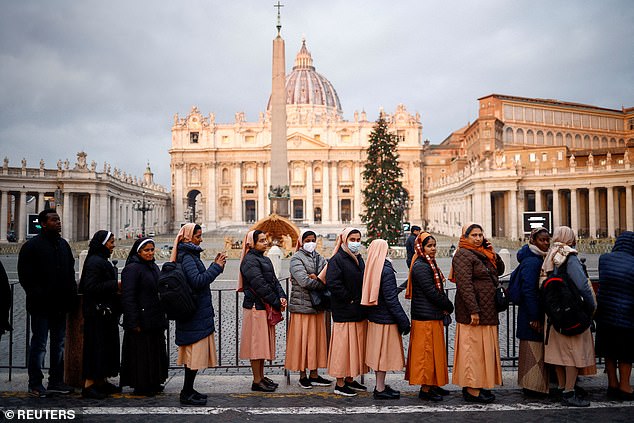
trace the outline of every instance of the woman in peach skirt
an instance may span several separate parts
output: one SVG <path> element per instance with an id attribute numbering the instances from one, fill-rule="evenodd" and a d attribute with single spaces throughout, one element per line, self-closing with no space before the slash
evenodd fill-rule
<path id="1" fill-rule="evenodd" d="M 361 294 L 365 264 L 359 252 L 361 244 L 361 234 L 359 230 L 354 228 L 346 228 L 338 237 L 333 254 L 326 268 L 325 275 L 326 285 L 331 293 L 331 303 L 333 323 L 328 362 L 328 374 L 338 379 L 333 392 L 338 395 L 349 396 L 357 396 L 356 391 L 366 391 L 366 387 L 352 378 L 366 373 L 365 356 L 367 323 L 366 310 L 361 304 Z"/>
<path id="2" fill-rule="evenodd" d="M 366 267 L 363 280 L 363 287 L 361 304 L 368 307 L 368 324 L 365 363 L 376 372 L 376 386 L 373 392 L 374 399 L 400 399 L 400 392 L 385 384 L 386 371 L 403 371 L 404 359 L 402 336 L 410 333 L 410 322 L 399 301 L 395 272 L 390 259 L 387 257 L 388 247 L 387 241 L 380 239 L 374 239 L 369 246 Z"/>
<path id="3" fill-rule="evenodd" d="M 311 300 L 311 291 L 325 292 L 326 288 L 324 283 L 316 276 L 326 267 L 326 260 L 315 250 L 316 244 L 316 234 L 312 231 L 305 231 L 298 240 L 296 251 L 290 261 L 290 270 L 292 289 L 289 304 L 290 317 L 287 338 L 285 368 L 291 371 L 296 371 L 300 372 L 299 385 L 305 389 L 310 389 L 314 386 L 330 386 L 332 381 L 319 376 L 317 369 L 327 367 L 327 350 L 324 308 L 314 304 Z"/>
<path id="4" fill-rule="evenodd" d="M 411 305 L 412 325 L 405 378 L 412 385 L 420 385 L 419 398 L 425 400 L 440 401 L 450 392 L 440 387 L 449 383 L 443 320 L 453 312 L 453 305 L 444 290 L 444 277 L 435 260 L 436 252 L 436 238 L 425 232 L 418 235 L 415 241 L 415 252 L 410 269 L 407 288 L 405 297 L 412 300 Z"/>

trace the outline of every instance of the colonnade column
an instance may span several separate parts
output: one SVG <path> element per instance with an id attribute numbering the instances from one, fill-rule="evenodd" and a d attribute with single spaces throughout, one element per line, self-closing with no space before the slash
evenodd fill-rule
<path id="1" fill-rule="evenodd" d="M 37 197 L 37 207 L 35 211 L 37 213 L 41 212 L 40 211 L 44 210 L 45 201 L 44 198 L 44 192 L 38 192 Z"/>
<path id="2" fill-rule="evenodd" d="M 542 194 L 541 190 L 535 190 L 535 211 L 542 211 Z"/>
<path id="3" fill-rule="evenodd" d="M 570 220 L 571 227 L 577 235 L 579 230 L 579 224 L 578 205 L 577 188 L 570 188 L 570 208 L 571 222 Z"/>
<path id="4" fill-rule="evenodd" d="M 626 185 L 626 200 L 625 204 L 626 222 L 626 227 L 628 231 L 634 231 L 634 220 L 633 205 L 634 207 L 633 200 L 633 187 L 630 185 Z M 5 202 L 3 199 L 3 205 Z M 5 226 L 6 228 L 6 223 Z"/>
<path id="5" fill-rule="evenodd" d="M 330 202 L 330 176 L 329 167 L 330 163 L 327 161 L 323 161 L 322 184 L 323 182 L 322 193 L 322 223 L 331 223 Z"/>
<path id="6" fill-rule="evenodd" d="M 313 171 L 313 162 L 310 160 L 306 162 L 306 197 L 304 218 L 308 223 L 313 223 L 314 219 L 314 204 Z"/>
<path id="7" fill-rule="evenodd" d="M 615 236 L 615 223 L 614 192 L 614 187 L 608 185 L 607 190 L 607 203 L 606 207 L 607 215 L 607 237 L 610 238 Z"/>
<path id="8" fill-rule="evenodd" d="M 588 204 L 589 226 L 589 238 L 596 238 L 597 227 L 596 226 L 596 213 L 597 205 L 595 193 L 595 188 L 589 186 L 588 193 L 588 197 L 589 199 Z"/>
<path id="9" fill-rule="evenodd" d="M 361 166 L 360 162 L 354 162 L 354 204 L 353 206 L 354 214 L 352 218 L 352 222 L 356 223 L 360 223 L 360 215 L 362 212 L 362 204 L 361 193 L 362 185 L 361 170 Z"/>
<path id="10" fill-rule="evenodd" d="M 62 218 L 62 236 L 66 239 L 73 240 L 72 233 L 71 209 L 72 205 L 71 194 L 68 192 L 64 191 L 63 195 Z"/>
<path id="11" fill-rule="evenodd" d="M 3 190 L 0 195 L 0 242 L 7 242 L 8 212 L 8 194 L 6 190 Z"/>
<path id="12" fill-rule="evenodd" d="M 204 164 L 207 168 L 207 203 L 206 218 L 208 229 L 215 228 L 217 225 L 216 206 L 217 202 L 217 193 L 216 188 L 217 184 L 216 177 L 216 163 L 211 161 Z"/>
<path id="13" fill-rule="evenodd" d="M 331 195 L 332 200 L 331 205 L 331 219 L 333 223 L 337 223 L 340 221 L 339 214 L 339 207 L 338 184 L 338 176 L 337 161 L 332 162 L 331 177 L 331 186 L 332 190 Z"/>
<path id="14" fill-rule="evenodd" d="M 89 218 L 89 238 L 99 229 L 97 228 L 98 222 L 98 216 L 99 212 L 98 208 L 97 193 L 90 193 Z"/>
<path id="15" fill-rule="evenodd" d="M 20 202 L 16 201 L 16 205 L 20 207 L 17 213 L 18 220 L 17 224 L 17 228 L 18 240 L 20 243 L 26 239 L 27 226 L 26 228 L 26 191 L 19 191 L 19 201 Z"/>
<path id="16" fill-rule="evenodd" d="M 241 170 L 241 163 L 237 161 L 234 165 L 234 176 L 233 180 L 234 184 L 234 192 L 233 199 L 234 197 L 233 210 L 233 221 L 236 223 L 240 223 L 243 221 L 242 212 L 242 193 Z"/>
<path id="17" fill-rule="evenodd" d="M 559 191 L 557 189 L 553 189 L 552 193 L 553 203 L 552 222 L 553 228 L 561 225 L 561 219 Z"/>
<path id="18" fill-rule="evenodd" d="M 515 190 L 511 190 L 507 193 L 509 193 L 508 210 L 507 214 L 510 222 L 510 238 L 514 240 L 520 238 L 518 231 L 518 222 L 519 218 L 517 204 L 517 193 Z"/>
<path id="19" fill-rule="evenodd" d="M 265 206 L 267 195 L 266 196 L 267 186 L 264 179 L 264 162 L 257 162 L 257 175 L 258 193 L 257 220 L 264 218 L 265 214 Z"/>
<path id="20" fill-rule="evenodd" d="M 100 214 L 99 212 L 98 229 L 104 229 L 108 227 L 110 207 L 109 209 L 109 198 L 107 194 L 100 194 L 98 198 L 99 204 Z M 89 234 L 91 238 L 94 232 Z"/>

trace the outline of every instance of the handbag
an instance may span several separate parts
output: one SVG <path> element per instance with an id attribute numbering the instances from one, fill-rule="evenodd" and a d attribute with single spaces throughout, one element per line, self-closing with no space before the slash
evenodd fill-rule
<path id="1" fill-rule="evenodd" d="M 448 327 L 452 322 L 452 318 L 450 314 L 444 314 L 443 317 L 443 326 Z"/>
<path id="2" fill-rule="evenodd" d="M 249 288 L 255 297 L 260 299 L 260 301 L 264 304 L 267 318 L 267 322 L 269 326 L 275 326 L 279 323 L 284 320 L 282 312 L 274 308 L 269 304 L 259 297 L 253 289 Z"/>
<path id="3" fill-rule="evenodd" d="M 326 289 L 321 291 L 313 290 L 309 290 L 310 299 L 312 304 L 313 308 L 319 311 L 325 311 L 330 310 L 331 306 L 331 294 L 329 290 Z"/>
<path id="4" fill-rule="evenodd" d="M 501 312 L 506 311 L 509 307 L 509 299 L 505 289 L 501 286 L 498 286 L 495 291 L 495 305 L 497 312 Z"/>

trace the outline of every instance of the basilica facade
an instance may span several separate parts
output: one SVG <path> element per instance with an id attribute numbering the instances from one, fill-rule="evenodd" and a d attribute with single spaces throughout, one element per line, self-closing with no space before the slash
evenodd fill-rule
<path id="1" fill-rule="evenodd" d="M 365 111 L 355 112 L 353 121 L 344 120 L 342 107 L 337 92 L 329 80 L 316 71 L 311 54 L 303 40 L 291 72 L 286 76 L 287 162 L 271 160 L 271 121 L 270 104 L 256 121 L 248 122 L 243 112 L 236 113 L 234 123 L 217 123 L 213 113 L 204 115 L 194 106 L 185 117 L 175 116 L 172 128 L 171 171 L 175 224 L 192 221 L 205 225 L 206 229 L 232 225 L 244 225 L 268 216 L 271 210 L 268 198 L 272 166 L 281 166 L 287 168 L 290 194 L 290 218 L 301 224 L 328 224 L 359 223 L 362 210 L 362 176 L 369 136 L 373 129 L 375 116 L 369 119 Z M 399 138 L 399 161 L 404 171 L 403 182 L 409 194 L 408 220 L 423 220 L 422 161 L 422 127 L 420 115 L 410 113 L 404 105 L 398 105 L 392 113 L 381 112 L 389 123 L 391 129 Z"/>

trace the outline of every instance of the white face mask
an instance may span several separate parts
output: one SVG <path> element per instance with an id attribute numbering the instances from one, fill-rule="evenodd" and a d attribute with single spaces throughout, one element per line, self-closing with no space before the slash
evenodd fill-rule
<path id="1" fill-rule="evenodd" d="M 303 244 L 302 247 L 306 252 L 311 253 L 316 249 L 316 242 L 307 242 Z"/>
<path id="2" fill-rule="evenodd" d="M 359 242 L 354 242 L 350 241 L 347 245 L 348 245 L 348 249 L 354 254 L 357 254 L 361 246 L 361 243 Z"/>

